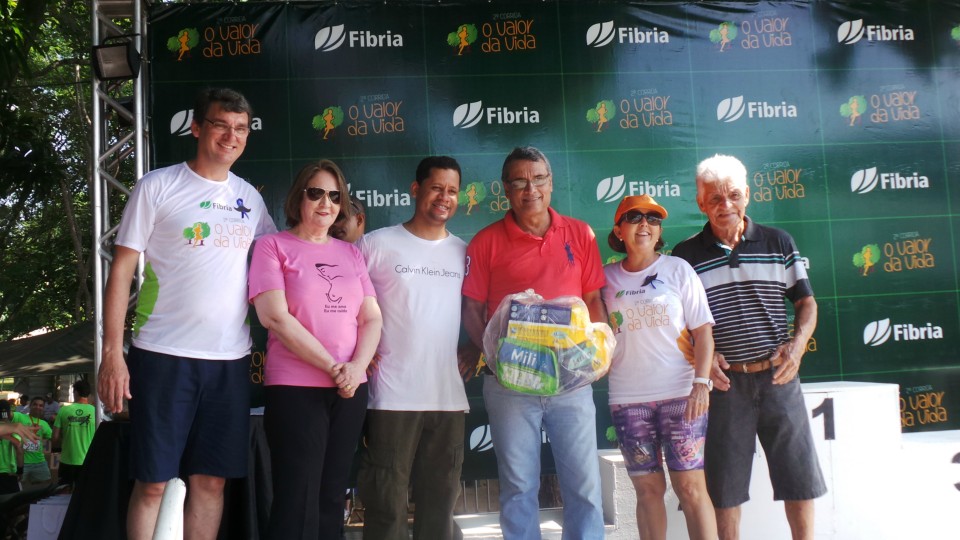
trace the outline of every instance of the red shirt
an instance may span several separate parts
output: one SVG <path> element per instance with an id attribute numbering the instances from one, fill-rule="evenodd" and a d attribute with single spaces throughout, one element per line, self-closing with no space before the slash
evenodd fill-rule
<path id="1" fill-rule="evenodd" d="M 537 237 L 520 229 L 511 210 L 503 219 L 486 227 L 475 236 L 467 248 L 467 272 L 463 286 L 463 294 L 469 298 L 487 303 L 487 318 L 491 316 L 505 296 L 531 288 L 548 300 L 561 296 L 570 295 L 582 298 L 584 294 L 600 289 L 605 283 L 598 246 L 592 229 L 584 222 L 558 214 L 554 209 L 548 207 L 551 223 L 543 238 Z"/>

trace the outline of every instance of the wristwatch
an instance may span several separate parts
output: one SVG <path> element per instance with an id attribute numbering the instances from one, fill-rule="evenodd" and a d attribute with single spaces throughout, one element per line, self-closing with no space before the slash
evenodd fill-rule
<path id="1" fill-rule="evenodd" d="M 708 378 L 700 377 L 695 377 L 693 380 L 693 384 L 703 384 L 707 386 L 707 391 L 712 391 L 713 387 L 713 383 L 712 379 Z"/>

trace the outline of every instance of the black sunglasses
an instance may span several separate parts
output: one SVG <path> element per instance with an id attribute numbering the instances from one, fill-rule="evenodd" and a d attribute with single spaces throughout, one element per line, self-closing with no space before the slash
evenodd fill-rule
<path id="1" fill-rule="evenodd" d="M 646 219 L 647 223 L 652 226 L 657 226 L 661 224 L 664 219 L 657 214 L 650 213 L 649 215 L 638 211 L 628 211 L 621 218 L 621 223 L 625 221 L 631 224 L 639 224 L 641 220 Z"/>
<path id="2" fill-rule="evenodd" d="M 341 199 L 341 195 L 340 191 L 332 190 L 326 190 L 322 188 L 313 187 L 309 187 L 304 189 L 309 200 L 314 201 L 319 201 L 326 193 L 333 204 L 340 204 Z"/>

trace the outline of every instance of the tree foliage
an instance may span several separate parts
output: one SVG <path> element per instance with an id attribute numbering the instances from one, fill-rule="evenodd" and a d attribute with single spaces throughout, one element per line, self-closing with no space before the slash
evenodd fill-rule
<path id="1" fill-rule="evenodd" d="M 56 2 L 48 0 L 0 0 L 0 340 L 10 339 L 40 327 L 60 328 L 91 317 L 90 243 L 91 211 L 89 193 L 90 117 L 89 27 L 91 18 L 88 3 L 75 0 Z"/>

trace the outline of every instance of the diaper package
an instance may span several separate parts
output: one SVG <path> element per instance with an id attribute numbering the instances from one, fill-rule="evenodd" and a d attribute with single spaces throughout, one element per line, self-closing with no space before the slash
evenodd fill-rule
<path id="1" fill-rule="evenodd" d="M 607 323 L 592 323 L 585 303 L 579 297 L 567 296 L 546 300 L 529 289 L 525 292 L 507 296 L 503 299 L 488 323 L 484 335 L 484 351 L 488 364 L 504 387 L 528 394 L 546 396 L 558 395 L 583 387 L 601 378 L 608 372 L 615 343 L 613 334 Z"/>

